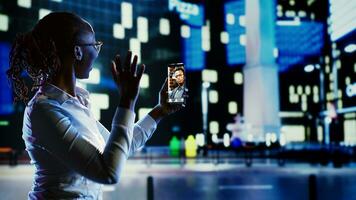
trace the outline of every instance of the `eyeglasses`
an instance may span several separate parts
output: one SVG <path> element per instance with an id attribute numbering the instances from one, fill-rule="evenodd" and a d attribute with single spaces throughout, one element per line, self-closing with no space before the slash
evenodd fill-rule
<path id="1" fill-rule="evenodd" d="M 96 50 L 98 53 L 99 53 L 103 44 L 103 42 L 101 41 L 96 41 L 98 42 L 87 44 L 76 44 L 79 46 L 93 46 Z"/>

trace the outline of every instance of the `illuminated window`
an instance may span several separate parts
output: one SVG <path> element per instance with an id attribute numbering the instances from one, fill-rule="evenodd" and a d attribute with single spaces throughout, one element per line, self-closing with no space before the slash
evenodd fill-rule
<path id="1" fill-rule="evenodd" d="M 152 109 L 153 108 L 140 108 L 138 111 L 138 118 L 139 120 L 143 119 L 143 117 L 147 115 Z"/>
<path id="2" fill-rule="evenodd" d="M 241 72 L 238 72 L 234 73 L 234 83 L 238 85 L 242 85 L 243 83 L 243 74 Z"/>
<path id="3" fill-rule="evenodd" d="M 206 51 L 210 51 L 210 26 L 208 21 L 207 24 L 207 25 L 202 27 L 202 50 Z"/>
<path id="4" fill-rule="evenodd" d="M 31 8 L 32 0 L 17 0 L 17 5 L 20 7 L 27 8 Z"/>
<path id="5" fill-rule="evenodd" d="M 306 12 L 304 11 L 299 11 L 298 14 L 299 17 L 303 17 L 303 18 L 307 16 Z"/>
<path id="6" fill-rule="evenodd" d="M 282 17 L 283 16 L 283 12 L 282 11 L 278 11 L 277 14 L 278 17 Z"/>
<path id="7" fill-rule="evenodd" d="M 315 19 L 315 15 L 316 14 L 312 13 L 311 12 L 310 17 L 313 21 Z"/>
<path id="8" fill-rule="evenodd" d="M 190 27 L 186 25 L 182 25 L 181 28 L 181 37 L 185 38 L 189 38 L 190 36 Z"/>
<path id="9" fill-rule="evenodd" d="M 137 55 L 138 57 L 138 59 L 137 63 L 141 63 L 141 45 L 139 40 L 135 38 L 131 38 L 129 41 L 129 47 L 133 54 L 133 55 Z"/>
<path id="10" fill-rule="evenodd" d="M 307 97 L 304 93 L 302 96 L 301 94 L 301 98 L 302 102 L 307 102 Z"/>
<path id="11" fill-rule="evenodd" d="M 39 8 L 39 19 L 41 19 L 45 16 L 51 13 L 53 11 L 50 10 L 41 8 L 40 10 Z"/>
<path id="12" fill-rule="evenodd" d="M 325 63 L 328 64 L 330 63 L 330 57 L 329 56 L 325 56 Z"/>
<path id="13" fill-rule="evenodd" d="M 127 2 L 123 2 L 122 4 L 121 2 L 121 22 L 124 28 L 126 28 L 131 29 L 133 24 L 133 15 L 132 4 Z"/>
<path id="14" fill-rule="evenodd" d="M 162 35 L 169 35 L 170 33 L 170 23 L 168 19 L 162 18 L 161 20 L 160 18 L 159 26 L 159 30 Z"/>
<path id="15" fill-rule="evenodd" d="M 218 143 L 219 141 L 217 134 L 213 134 L 211 137 L 213 138 L 211 138 L 213 143 Z"/>
<path id="16" fill-rule="evenodd" d="M 289 101 L 290 103 L 294 103 L 294 94 L 289 94 Z"/>
<path id="17" fill-rule="evenodd" d="M 76 82 L 76 87 L 80 87 L 80 88 L 88 90 L 87 89 L 87 84 L 81 81 L 85 80 L 83 79 L 77 79 Z"/>
<path id="18" fill-rule="evenodd" d="M 345 79 L 345 83 L 346 85 L 350 85 L 351 84 L 351 80 L 350 77 L 347 76 Z"/>
<path id="19" fill-rule="evenodd" d="M 109 95 L 106 94 L 92 93 L 90 95 L 91 106 L 91 110 L 94 116 L 97 120 L 100 120 L 101 116 L 100 115 L 101 113 L 99 112 L 103 109 L 108 109 L 109 107 Z"/>
<path id="20" fill-rule="evenodd" d="M 290 85 L 289 88 L 289 94 L 294 94 L 295 92 L 295 87 L 292 85 Z"/>
<path id="21" fill-rule="evenodd" d="M 225 133 L 223 137 L 223 143 L 225 147 L 229 147 L 230 145 L 230 135 L 227 133 Z"/>
<path id="22" fill-rule="evenodd" d="M 319 142 L 322 142 L 323 140 L 323 127 L 319 125 L 317 128 L 317 138 Z"/>
<path id="23" fill-rule="evenodd" d="M 305 93 L 308 95 L 312 94 L 311 93 L 311 88 L 308 84 L 306 87 L 305 85 Z"/>
<path id="24" fill-rule="evenodd" d="M 286 17 L 295 17 L 296 15 L 295 11 L 291 10 L 287 10 L 285 13 Z"/>
<path id="25" fill-rule="evenodd" d="M 313 95 L 313 101 L 314 103 L 318 103 L 319 101 L 319 95 Z"/>
<path id="26" fill-rule="evenodd" d="M 283 6 L 278 4 L 277 7 L 278 12 L 279 11 L 283 10 Z"/>
<path id="27" fill-rule="evenodd" d="M 88 79 L 84 79 L 78 80 L 80 82 L 88 84 L 88 83 L 91 84 L 98 84 L 100 83 L 100 79 L 101 73 L 100 75 L 100 70 L 96 68 L 93 68 L 90 73 L 90 75 Z"/>
<path id="28" fill-rule="evenodd" d="M 140 41 L 140 42 L 144 43 L 148 42 L 148 37 L 149 39 L 148 32 L 149 34 L 148 28 L 149 30 L 148 23 L 148 19 L 144 17 L 138 17 L 137 20 L 137 34 L 138 38 Z"/>
<path id="29" fill-rule="evenodd" d="M 215 90 L 210 90 L 209 93 L 209 102 L 214 104 L 218 102 L 219 96 L 217 91 Z"/>
<path id="30" fill-rule="evenodd" d="M 305 141 L 305 127 L 301 125 L 284 125 L 286 126 L 282 126 L 281 131 L 282 129 L 282 132 L 285 137 L 286 142 L 300 142 Z"/>
<path id="31" fill-rule="evenodd" d="M 338 98 L 340 98 L 341 100 L 342 96 L 342 92 L 339 88 L 338 93 Z"/>
<path id="32" fill-rule="evenodd" d="M 211 121 L 209 124 L 209 130 L 211 134 L 218 134 L 219 130 L 219 123 L 216 121 Z"/>
<path id="33" fill-rule="evenodd" d="M 244 15 L 240 15 L 242 16 L 239 16 L 239 25 L 243 27 L 245 27 L 246 24 L 246 20 Z"/>
<path id="34" fill-rule="evenodd" d="M 148 74 L 145 74 L 145 72 L 142 76 L 141 80 L 140 81 L 140 87 L 143 88 L 148 88 L 149 86 L 149 78 Z"/>
<path id="35" fill-rule="evenodd" d="M 356 124 L 356 120 L 352 119 L 349 119 L 345 120 L 343 125 L 344 127 L 344 134 L 345 142 L 347 142 L 349 144 L 356 145 L 356 128 L 355 130 Z"/>
<path id="36" fill-rule="evenodd" d="M 273 50 L 273 54 L 276 59 L 279 55 L 279 51 L 278 48 L 274 48 Z"/>
<path id="37" fill-rule="evenodd" d="M 202 71 L 202 78 L 203 82 L 205 82 L 216 83 L 218 80 L 218 76 L 217 71 L 213 70 L 206 69 Z"/>
<path id="38" fill-rule="evenodd" d="M 231 114 L 236 114 L 238 111 L 238 106 L 236 102 L 232 101 L 231 100 L 228 104 L 228 112 Z"/>
<path id="39" fill-rule="evenodd" d="M 313 91 L 314 95 L 319 95 L 319 87 L 317 86 L 313 86 Z"/>
<path id="40" fill-rule="evenodd" d="M 227 32 L 224 31 L 220 33 L 220 39 L 221 43 L 225 44 L 229 43 L 229 36 Z"/>
<path id="41" fill-rule="evenodd" d="M 301 106 L 301 110 L 305 112 L 306 110 L 307 112 L 307 102 L 306 101 L 302 101 Z"/>
<path id="42" fill-rule="evenodd" d="M 298 95 L 302 95 L 303 93 L 303 87 L 300 85 L 298 85 L 297 90 Z"/>
<path id="43" fill-rule="evenodd" d="M 205 138 L 204 134 L 200 133 L 199 133 L 197 134 L 196 135 L 196 142 L 198 146 L 204 146 L 205 142 Z"/>
<path id="44" fill-rule="evenodd" d="M 1 14 L 0 15 L 0 31 L 8 31 L 9 23 L 9 17 L 7 15 Z"/>
<path id="45" fill-rule="evenodd" d="M 337 102 L 338 108 L 342 108 L 343 107 L 343 103 L 342 100 L 338 100 Z"/>
<path id="46" fill-rule="evenodd" d="M 246 35 L 242 34 L 242 36 L 241 34 L 239 38 L 240 44 L 241 46 L 245 46 L 246 44 Z"/>
<path id="47" fill-rule="evenodd" d="M 230 13 L 227 13 L 226 16 L 226 20 L 227 24 L 232 25 L 235 23 L 235 18 L 234 14 Z"/>
<path id="48" fill-rule="evenodd" d="M 119 39 L 124 39 L 125 37 L 125 30 L 123 26 L 121 24 L 115 23 L 113 26 L 113 37 Z"/>

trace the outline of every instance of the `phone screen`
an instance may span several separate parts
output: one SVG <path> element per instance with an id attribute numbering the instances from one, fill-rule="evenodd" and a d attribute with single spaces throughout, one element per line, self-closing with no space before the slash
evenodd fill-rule
<path id="1" fill-rule="evenodd" d="M 186 90 L 186 79 L 184 65 L 183 63 L 173 63 L 168 65 L 168 102 L 171 103 L 184 103 L 185 99 L 184 95 Z"/>

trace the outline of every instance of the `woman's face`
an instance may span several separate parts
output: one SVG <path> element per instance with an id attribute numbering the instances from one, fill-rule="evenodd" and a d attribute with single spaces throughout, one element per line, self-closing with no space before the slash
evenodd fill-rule
<path id="1" fill-rule="evenodd" d="M 98 51 L 95 49 L 94 45 L 78 45 L 80 49 L 81 53 L 81 60 L 75 60 L 76 64 L 74 66 L 75 74 L 76 78 L 80 79 L 84 79 L 88 78 L 94 62 L 98 55 Z M 93 44 L 96 42 L 95 37 L 94 31 L 90 32 L 82 33 L 79 39 L 79 44 Z"/>

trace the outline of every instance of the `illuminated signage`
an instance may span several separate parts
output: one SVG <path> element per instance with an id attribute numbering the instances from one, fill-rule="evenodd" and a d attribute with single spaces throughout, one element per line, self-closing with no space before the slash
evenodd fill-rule
<path id="1" fill-rule="evenodd" d="M 349 84 L 346 88 L 346 93 L 348 97 L 351 97 L 356 96 L 356 82 L 352 84 Z"/>
<path id="2" fill-rule="evenodd" d="M 351 0 L 330 0 L 330 19 L 329 17 L 330 23 L 330 27 L 331 39 L 332 41 L 336 41 L 351 32 L 355 30 L 356 24 L 356 17 L 354 9 L 356 5 L 356 1 Z"/>
<path id="3" fill-rule="evenodd" d="M 180 13 L 180 17 L 183 19 L 188 19 L 190 15 L 197 16 L 199 15 L 199 6 L 195 4 L 190 3 L 181 1 L 179 0 L 169 0 L 169 4 L 168 6 L 170 11 L 175 11 L 179 13 Z"/>

